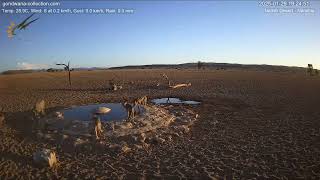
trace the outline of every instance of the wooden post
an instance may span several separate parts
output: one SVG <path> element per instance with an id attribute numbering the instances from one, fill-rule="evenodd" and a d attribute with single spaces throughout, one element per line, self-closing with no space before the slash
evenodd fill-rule
<path id="1" fill-rule="evenodd" d="M 71 77 L 70 64 L 70 60 L 68 63 L 68 68 L 69 80 L 69 84 L 71 87 Z"/>

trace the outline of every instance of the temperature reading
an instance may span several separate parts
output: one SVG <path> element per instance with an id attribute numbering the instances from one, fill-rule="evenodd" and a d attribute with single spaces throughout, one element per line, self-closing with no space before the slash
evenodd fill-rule
<path id="1" fill-rule="evenodd" d="M 29 9 L 16 9 L 15 13 L 18 14 L 23 14 L 30 13 Z"/>

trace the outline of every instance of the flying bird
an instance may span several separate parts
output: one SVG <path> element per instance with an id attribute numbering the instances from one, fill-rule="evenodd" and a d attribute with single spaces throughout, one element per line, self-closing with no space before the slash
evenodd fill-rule
<path id="1" fill-rule="evenodd" d="M 36 13 L 34 13 L 32 14 L 16 26 L 14 26 L 14 23 L 10 23 L 12 24 L 8 27 L 7 33 L 8 31 L 8 37 L 14 37 L 12 36 L 16 35 L 15 32 L 18 28 L 20 30 L 24 29 L 24 30 L 32 23 L 38 20 L 39 18 L 33 20 L 29 22 L 26 22 Z"/>
<path id="2" fill-rule="evenodd" d="M 32 23 L 38 20 L 40 18 L 36 18 L 38 19 L 35 19 L 31 21 L 26 24 L 21 25 L 19 28 L 20 30 L 24 29 L 25 31 L 26 27 L 27 27 Z"/>

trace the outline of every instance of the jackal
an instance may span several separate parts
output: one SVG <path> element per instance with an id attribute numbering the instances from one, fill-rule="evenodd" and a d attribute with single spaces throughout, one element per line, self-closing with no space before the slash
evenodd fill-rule
<path id="1" fill-rule="evenodd" d="M 130 104 L 126 102 L 122 103 L 122 106 L 126 109 L 127 113 L 128 119 L 130 119 L 134 118 L 135 114 L 135 107 L 134 109 L 135 106 Z"/>
<path id="2" fill-rule="evenodd" d="M 36 117 L 40 117 L 41 115 L 44 116 L 45 114 L 45 101 L 43 100 L 39 101 L 35 104 L 35 105 L 33 109 L 34 116 Z"/>
<path id="3" fill-rule="evenodd" d="M 147 105 L 147 100 L 148 100 L 147 96 L 143 96 L 143 97 L 136 99 L 134 102 L 135 107 L 139 108 L 138 109 L 138 113 L 140 114 L 141 113 L 141 109 L 140 105 L 145 106 Z"/>
<path id="4" fill-rule="evenodd" d="M 94 128 L 94 132 L 96 139 L 100 139 L 102 136 L 103 138 L 103 136 L 102 132 L 103 133 L 101 121 L 99 117 L 95 116 L 93 118 L 95 126 Z"/>
<path id="5" fill-rule="evenodd" d="M 45 101 L 43 100 L 37 102 L 32 110 L 34 116 L 33 117 L 33 127 L 31 128 L 41 130 L 45 128 L 45 122 L 40 118 L 45 115 Z"/>
<path id="6" fill-rule="evenodd" d="M 147 96 L 142 96 L 144 97 L 139 98 L 134 101 L 135 103 L 135 105 L 147 105 L 147 100 L 148 100 Z"/>

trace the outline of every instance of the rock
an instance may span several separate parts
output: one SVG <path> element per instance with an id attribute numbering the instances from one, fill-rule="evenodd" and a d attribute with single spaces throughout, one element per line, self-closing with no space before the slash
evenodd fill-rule
<path id="1" fill-rule="evenodd" d="M 184 114 L 184 113 L 180 111 L 176 113 L 178 116 L 183 116 Z"/>
<path id="2" fill-rule="evenodd" d="M 45 135 L 41 132 L 39 130 L 36 134 L 36 136 L 38 139 L 42 139 L 44 136 Z"/>
<path id="3" fill-rule="evenodd" d="M 123 88 L 120 84 L 119 86 L 115 84 L 113 84 L 111 88 L 111 90 L 115 91 L 120 90 Z"/>
<path id="4" fill-rule="evenodd" d="M 197 114 L 195 114 L 195 118 L 198 118 L 200 116 Z"/>
<path id="5" fill-rule="evenodd" d="M 110 112 L 112 110 L 110 108 L 104 107 L 99 107 L 96 112 L 98 114 L 105 114 Z"/>
<path id="6" fill-rule="evenodd" d="M 109 147 L 111 149 L 120 149 L 121 146 L 118 144 L 110 144 Z"/>
<path id="7" fill-rule="evenodd" d="M 176 119 L 177 123 L 178 122 L 185 125 L 190 123 L 192 121 L 190 119 L 186 119 L 183 117 L 184 118 L 178 117 Z"/>
<path id="8" fill-rule="evenodd" d="M 158 137 L 157 140 L 157 141 L 161 143 L 161 144 L 165 142 L 166 140 L 162 138 Z"/>
<path id="9" fill-rule="evenodd" d="M 77 138 L 74 142 L 73 140 L 73 145 L 72 143 L 74 150 L 78 150 L 80 151 L 85 150 L 85 151 L 93 149 L 92 148 L 92 144 L 90 143 L 89 142 L 87 139 L 83 140 L 84 139 Z"/>
<path id="10" fill-rule="evenodd" d="M 63 145 L 62 144 L 66 143 L 66 142 L 69 138 L 69 136 L 65 134 L 62 134 L 58 135 L 58 136 L 56 140 L 57 144 Z"/>
<path id="11" fill-rule="evenodd" d="M 124 153 L 126 153 L 131 151 L 131 147 L 130 149 L 128 146 L 124 144 L 123 146 L 122 144 L 121 151 Z"/>
<path id="12" fill-rule="evenodd" d="M 155 145 L 160 144 L 165 142 L 165 139 L 161 138 L 157 136 L 151 138 L 150 139 L 149 137 L 148 142 Z"/>
<path id="13" fill-rule="evenodd" d="M 157 141 L 157 137 L 148 137 L 146 140 L 146 142 L 150 144 L 156 145 L 160 142 Z"/>
<path id="14" fill-rule="evenodd" d="M 106 145 L 107 147 L 107 142 L 103 141 L 98 141 L 97 143 L 96 141 L 95 147 L 99 149 L 105 149 Z"/>
<path id="15" fill-rule="evenodd" d="M 43 149 L 43 150 L 38 151 L 33 154 L 33 161 L 38 165 L 45 167 L 50 166 L 48 167 L 53 167 L 57 165 L 57 160 L 55 152 L 51 150 L 47 149 Z"/>
<path id="16" fill-rule="evenodd" d="M 188 133 L 190 130 L 190 128 L 188 126 L 184 125 L 183 125 L 178 128 L 184 133 Z"/>
<path id="17" fill-rule="evenodd" d="M 140 142 L 144 143 L 146 139 L 146 134 L 145 133 L 141 133 L 138 138 Z"/>
<path id="18" fill-rule="evenodd" d="M 118 85 L 113 84 L 111 90 L 116 91 L 118 89 L 117 86 Z"/>
<path id="19" fill-rule="evenodd" d="M 147 121 L 141 121 L 139 125 L 142 127 L 147 126 L 151 126 L 151 122 Z"/>
<path id="20" fill-rule="evenodd" d="M 44 134 L 43 137 L 44 139 L 49 140 L 53 140 L 53 135 L 51 134 Z"/>
<path id="21" fill-rule="evenodd" d="M 140 145 L 134 144 L 134 148 L 139 149 L 139 150 L 144 148 L 142 147 L 144 146 Z"/>
<path id="22" fill-rule="evenodd" d="M 214 126 L 216 126 L 219 122 L 216 120 L 213 121 Z"/>
<path id="23" fill-rule="evenodd" d="M 107 130 L 109 130 L 114 131 L 115 129 L 115 124 L 111 122 L 108 122 L 106 123 L 104 128 Z"/>
<path id="24" fill-rule="evenodd" d="M 138 142 L 139 140 L 140 139 L 136 136 L 132 136 L 132 140 L 135 142 Z"/>
<path id="25" fill-rule="evenodd" d="M 174 136 L 179 137 L 180 135 L 179 134 L 175 132 L 176 133 L 171 134 Z"/>
<path id="26" fill-rule="evenodd" d="M 59 112 L 55 112 L 55 114 L 56 118 L 60 119 L 64 119 L 63 113 Z"/>
<path id="27" fill-rule="evenodd" d="M 128 129 L 133 128 L 133 124 L 130 122 L 125 122 L 127 123 L 122 123 L 124 124 L 120 125 L 120 128 L 124 129 Z"/>
<path id="28" fill-rule="evenodd" d="M 142 143 L 142 146 L 145 148 L 149 148 L 150 145 L 147 143 Z"/>
<path id="29" fill-rule="evenodd" d="M 77 138 L 73 143 L 73 145 L 75 148 L 83 146 L 83 145 L 87 142 L 79 138 Z"/>
<path id="30" fill-rule="evenodd" d="M 65 134 L 61 134 L 59 137 L 59 139 L 61 143 L 67 139 L 69 138 L 69 136 Z"/>

